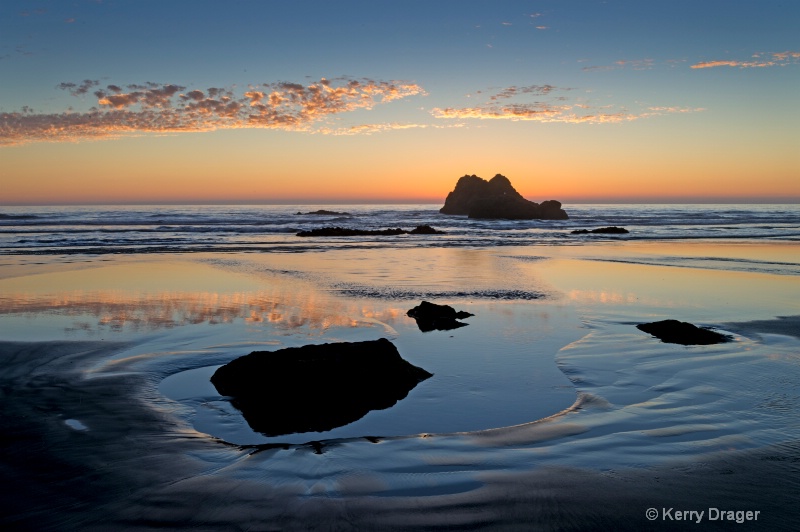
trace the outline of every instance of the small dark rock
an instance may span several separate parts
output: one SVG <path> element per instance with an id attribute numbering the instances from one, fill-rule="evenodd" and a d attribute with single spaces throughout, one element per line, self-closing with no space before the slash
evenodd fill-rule
<path id="1" fill-rule="evenodd" d="M 437 230 L 432 227 L 428 225 L 421 225 L 408 232 L 411 234 L 443 234 L 446 232 L 439 230 Z"/>
<path id="2" fill-rule="evenodd" d="M 407 311 L 408 316 L 414 318 L 420 330 L 426 332 L 437 330 L 451 330 L 468 325 L 469 324 L 457 321 L 474 315 L 464 311 L 457 311 L 452 307 L 448 305 L 439 305 L 422 300 L 421 304 Z"/>
<path id="3" fill-rule="evenodd" d="M 269 436 L 308 432 L 322 432 L 354 422 L 373 410 L 386 409 L 405 397 L 418 383 L 430 378 L 432 374 L 405 361 L 391 342 L 384 338 L 373 341 L 332 343 L 289 348 L 268 352 L 254 352 L 236 359 L 218 369 L 210 379 L 221 395 L 230 396 L 232 405 L 241 411 L 245 419 L 253 430 Z"/>
<path id="4" fill-rule="evenodd" d="M 654 336 L 667 343 L 675 343 L 685 345 L 710 345 L 730 341 L 730 337 L 705 328 L 701 328 L 689 323 L 671 319 L 656 322 L 637 325 L 637 328 Z"/>
<path id="5" fill-rule="evenodd" d="M 630 232 L 626 229 L 621 227 L 611 226 L 612 227 L 607 227 L 590 230 L 583 229 L 571 231 L 572 234 L 591 234 L 589 233 L 598 234 L 626 234 Z"/>

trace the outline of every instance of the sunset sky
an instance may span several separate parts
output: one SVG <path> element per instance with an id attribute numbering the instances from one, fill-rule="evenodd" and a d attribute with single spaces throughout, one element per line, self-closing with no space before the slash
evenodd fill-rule
<path id="1" fill-rule="evenodd" d="M 787 0 L 549 1 L 258 2 L 130 0 L 4 0 L 0 5 L 0 204 L 105 203 L 309 203 L 442 201 L 462 174 L 506 175 L 523 195 L 534 201 L 800 201 L 800 2 Z"/>

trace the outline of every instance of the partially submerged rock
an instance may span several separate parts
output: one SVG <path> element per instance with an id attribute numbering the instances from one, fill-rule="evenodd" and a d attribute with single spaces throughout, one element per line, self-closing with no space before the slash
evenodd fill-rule
<path id="1" fill-rule="evenodd" d="M 408 316 L 414 318 L 420 330 L 426 332 L 437 330 L 451 330 L 468 325 L 469 324 L 457 321 L 474 315 L 464 311 L 457 311 L 452 307 L 448 305 L 439 305 L 422 300 L 421 304 L 407 311 Z"/>
<path id="2" fill-rule="evenodd" d="M 373 230 L 357 229 L 338 227 L 326 227 L 298 232 L 296 236 L 305 237 L 350 236 L 393 236 L 407 234 L 444 234 L 444 231 L 437 230 L 428 225 L 421 225 L 410 231 L 400 228 L 394 228 L 379 230 Z"/>
<path id="3" fill-rule="evenodd" d="M 672 319 L 637 325 L 637 328 L 654 336 L 667 343 L 675 343 L 685 345 L 708 345 L 726 342 L 731 339 L 727 336 L 705 328 L 700 328 L 692 324 Z"/>
<path id="4" fill-rule="evenodd" d="M 578 230 L 574 230 L 570 233 L 572 234 L 627 234 L 630 232 L 626 229 L 621 227 L 611 226 L 591 230 L 583 229 Z"/>
<path id="5" fill-rule="evenodd" d="M 389 408 L 402 399 L 420 382 L 430 378 L 432 374 L 405 361 L 391 342 L 383 338 L 375 341 L 333 343 L 287 348 L 271 352 L 261 351 L 242 356 L 219 368 L 210 379 L 221 395 L 230 396 L 232 405 L 241 411 L 246 421 L 254 431 L 270 436 L 309 432 L 322 432 L 354 422 L 371 411 Z"/>
<path id="6" fill-rule="evenodd" d="M 540 204 L 527 200 L 518 193 L 505 176 L 497 174 L 491 180 L 487 181 L 475 175 L 465 175 L 459 179 L 453 191 L 448 194 L 444 205 L 440 210 L 441 214 L 466 215 L 471 218 L 518 219 L 548 219 L 561 220 L 568 219 L 568 215 L 561 207 L 561 203 L 554 200 L 549 200 Z"/>
<path id="7" fill-rule="evenodd" d="M 439 230 L 437 230 L 429 225 L 421 225 L 408 232 L 411 234 L 443 234 L 446 232 Z"/>

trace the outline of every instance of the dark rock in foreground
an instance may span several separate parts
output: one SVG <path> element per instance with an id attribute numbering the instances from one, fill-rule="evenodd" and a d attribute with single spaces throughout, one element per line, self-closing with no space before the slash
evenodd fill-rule
<path id="1" fill-rule="evenodd" d="M 380 230 L 369 230 L 335 227 L 326 227 L 298 232 L 296 236 L 304 237 L 335 236 L 393 236 L 407 234 L 444 234 L 443 231 L 437 230 L 428 225 L 421 225 L 410 231 L 399 228 L 386 229 Z"/>
<path id="2" fill-rule="evenodd" d="M 426 332 L 437 330 L 452 330 L 469 324 L 457 321 L 474 315 L 464 311 L 457 311 L 452 307 L 448 305 L 439 305 L 422 300 L 421 304 L 407 311 L 407 315 L 415 319 L 418 326 L 421 331 Z"/>
<path id="3" fill-rule="evenodd" d="M 575 230 L 570 233 L 572 234 L 627 234 L 630 232 L 626 229 L 621 227 L 611 226 L 612 227 L 607 227 L 590 230 L 585 229 Z"/>
<path id="4" fill-rule="evenodd" d="M 654 336 L 667 343 L 675 343 L 685 345 L 708 345 L 730 341 L 729 337 L 711 330 L 697 327 L 689 323 L 671 319 L 656 322 L 637 325 L 637 328 Z"/>
<path id="5" fill-rule="evenodd" d="M 459 179 L 454 190 L 449 193 L 443 207 L 439 210 L 441 214 L 466 215 L 471 218 L 492 219 L 542 219 L 563 220 L 568 219 L 568 215 L 561 207 L 561 203 L 554 200 L 546 201 L 540 204 L 530 201 L 521 196 L 513 187 L 508 178 L 497 173 L 491 180 L 487 181 L 475 175 L 465 175 Z"/>
<path id="6" fill-rule="evenodd" d="M 402 399 L 420 382 L 430 378 L 432 374 L 405 361 L 391 342 L 385 338 L 373 341 L 332 343 L 281 349 L 273 352 L 254 352 L 236 359 L 218 369 L 210 379 L 221 395 L 230 396 L 232 405 L 240 410 L 251 429 L 269 436 L 308 432 L 322 432 L 354 422 L 371 411 L 389 408 Z"/>
<path id="7" fill-rule="evenodd" d="M 302 213 L 304 212 L 297 212 L 296 215 L 334 215 L 351 216 L 351 214 L 347 212 L 330 211 L 328 210 L 320 209 L 320 210 L 308 212 Z"/>

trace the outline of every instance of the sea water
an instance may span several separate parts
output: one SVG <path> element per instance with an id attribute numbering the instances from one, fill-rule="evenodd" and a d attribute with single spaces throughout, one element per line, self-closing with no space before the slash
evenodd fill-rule
<path id="1" fill-rule="evenodd" d="M 567 206 L 568 221 L 491 221 L 439 215 L 435 206 L 119 207 L 17 207 L 0 210 L 4 243 L 0 252 L 0 330 L 4 357 L 4 428 L 10 435 L 35 422 L 47 427 L 35 435 L 37 463 L 57 463 L 65 457 L 99 466 L 84 478 L 72 472 L 73 492 L 98 503 L 85 484 L 111 486 L 112 518 L 128 524 L 262 526 L 269 515 L 297 515 L 287 528 L 348 522 L 372 528 L 392 525 L 518 527 L 533 521 L 545 528 L 647 528 L 646 509 L 659 508 L 758 510 L 770 528 L 798 524 L 788 502 L 797 489 L 800 357 L 799 210 L 798 205 Z M 331 432 L 267 438 L 254 432 L 207 380 L 215 367 L 250 351 L 382 336 L 392 339 L 404 357 L 435 374 L 396 405 Z M 718 329 L 733 340 L 716 346 L 667 345 L 636 329 L 636 323 L 675 318 Z M 423 333 L 404 313 L 424 298 L 475 313 L 461 329 Z M 331 225 L 372 229 L 430 224 L 446 234 L 301 239 L 296 231 Z M 626 235 L 573 235 L 572 229 L 626 226 Z M 67 524 L 77 503 L 63 502 L 53 518 Z M 7 456 L 25 457 L 26 446 L 9 444 Z M 297 215 L 320 208 L 348 214 Z M 25 481 L 38 491 L 36 470 Z"/>
<path id="2" fill-rule="evenodd" d="M 438 205 L 216 206 L 118 206 L 0 207 L 0 254 L 90 254 L 220 252 L 300 252 L 358 246 L 372 248 L 429 246 L 474 247 L 549 245 L 579 245 L 586 242 L 622 240 L 662 240 L 735 239 L 800 241 L 800 205 L 600 205 L 579 204 L 565 206 L 570 218 L 566 220 L 482 220 L 439 214 Z M 439 235 L 406 235 L 389 238 L 379 236 L 295 238 L 297 232 L 328 226 L 373 230 L 391 228 L 411 229 L 420 225 L 429 225 L 446 233 Z M 570 231 L 620 225 L 631 232 L 625 235 L 573 235 Z M 307 214 L 322 209 L 340 214 Z"/>

